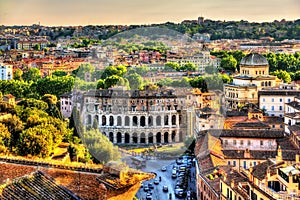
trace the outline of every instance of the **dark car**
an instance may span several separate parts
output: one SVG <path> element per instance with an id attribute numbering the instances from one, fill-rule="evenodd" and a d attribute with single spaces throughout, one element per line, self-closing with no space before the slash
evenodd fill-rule
<path id="1" fill-rule="evenodd" d="M 147 186 L 144 186 L 143 190 L 146 192 L 147 192 L 151 189 Z"/>
<path id="2" fill-rule="evenodd" d="M 168 186 L 164 185 L 162 190 L 164 191 L 162 192 L 168 192 Z"/>
<path id="3" fill-rule="evenodd" d="M 186 193 L 185 193 L 184 189 L 178 188 L 179 189 L 175 189 L 175 196 L 181 198 L 185 197 Z"/>
<path id="4" fill-rule="evenodd" d="M 148 187 L 151 189 L 154 189 L 154 185 L 152 183 L 148 183 Z"/>
<path id="5" fill-rule="evenodd" d="M 152 194 L 148 193 L 147 192 L 146 199 L 147 200 L 152 200 Z"/>

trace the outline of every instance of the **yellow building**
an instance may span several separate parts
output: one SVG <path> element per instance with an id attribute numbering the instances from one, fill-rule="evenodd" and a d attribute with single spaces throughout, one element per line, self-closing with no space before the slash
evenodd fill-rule
<path id="1" fill-rule="evenodd" d="M 267 59 L 261 55 L 257 53 L 251 53 L 246 56 L 241 60 L 240 65 L 240 74 L 234 77 L 232 83 L 224 85 L 224 89 L 226 101 L 229 109 L 236 109 L 239 105 L 254 104 L 258 104 L 258 93 L 262 88 L 273 87 L 277 85 L 276 76 L 269 75 L 269 65 Z"/>

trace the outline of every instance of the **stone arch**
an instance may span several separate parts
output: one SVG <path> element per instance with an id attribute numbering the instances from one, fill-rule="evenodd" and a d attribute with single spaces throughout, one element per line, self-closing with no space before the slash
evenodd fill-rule
<path id="1" fill-rule="evenodd" d="M 172 124 L 172 125 L 176 125 L 176 115 L 172 115 L 172 120 L 171 118 Z"/>
<path id="2" fill-rule="evenodd" d="M 161 133 L 159 131 L 156 135 L 156 141 L 157 143 L 161 143 Z"/>
<path id="3" fill-rule="evenodd" d="M 117 143 L 122 143 L 122 136 L 121 132 L 117 132 Z"/>
<path id="4" fill-rule="evenodd" d="M 92 118 L 90 114 L 88 114 L 87 117 L 87 124 L 90 125 L 92 124 Z"/>
<path id="5" fill-rule="evenodd" d="M 122 126 L 122 120 L 121 116 L 118 116 L 117 119 L 117 126 Z"/>
<path id="6" fill-rule="evenodd" d="M 130 126 L 130 120 L 129 116 L 125 116 L 125 126 Z"/>
<path id="7" fill-rule="evenodd" d="M 127 144 L 130 143 L 130 134 L 129 133 L 125 133 L 125 141 L 123 141 Z"/>
<path id="8" fill-rule="evenodd" d="M 182 122 L 182 115 L 179 115 L 179 123 L 181 126 Z"/>
<path id="9" fill-rule="evenodd" d="M 114 126 L 114 118 L 115 117 L 111 116 L 109 118 L 109 126 Z"/>
<path id="10" fill-rule="evenodd" d="M 172 135 L 171 136 L 172 142 L 175 142 L 176 135 L 176 131 L 172 131 Z"/>
<path id="11" fill-rule="evenodd" d="M 180 130 L 179 135 L 179 142 L 183 142 L 183 134 Z"/>
<path id="12" fill-rule="evenodd" d="M 137 133 L 133 133 L 132 136 L 132 143 L 133 143 L 137 144 L 138 142 L 138 138 Z"/>
<path id="13" fill-rule="evenodd" d="M 153 126 L 153 118 L 154 117 L 150 116 L 148 118 L 148 126 Z"/>
<path id="14" fill-rule="evenodd" d="M 157 116 L 156 119 L 156 124 L 157 126 L 161 126 L 161 116 Z"/>
<path id="15" fill-rule="evenodd" d="M 94 118 L 95 121 L 96 119 L 99 124 L 99 116 L 97 115 L 95 115 Z"/>
<path id="16" fill-rule="evenodd" d="M 146 121 L 145 116 L 141 116 L 140 119 L 140 126 L 144 127 L 146 125 Z"/>
<path id="17" fill-rule="evenodd" d="M 140 143 L 145 144 L 146 142 L 146 138 L 145 133 L 141 133 L 140 136 Z"/>
<path id="18" fill-rule="evenodd" d="M 167 115 L 165 115 L 164 118 L 164 125 L 169 125 L 168 120 L 169 120 L 169 116 Z"/>
<path id="19" fill-rule="evenodd" d="M 268 84 L 268 86 L 271 86 L 271 81 L 269 81 Z"/>
<path id="20" fill-rule="evenodd" d="M 114 142 L 114 133 L 113 132 L 109 132 L 109 139 L 113 144 Z"/>
<path id="21" fill-rule="evenodd" d="M 104 115 L 102 115 L 102 126 L 105 126 L 106 124 L 106 116 Z"/>
<path id="22" fill-rule="evenodd" d="M 138 125 L 138 120 L 137 116 L 133 116 L 133 120 L 132 118 L 133 124 L 131 125 L 136 126 Z"/>
<path id="23" fill-rule="evenodd" d="M 153 133 L 151 131 L 148 135 L 148 143 L 151 144 L 153 143 Z"/>
<path id="24" fill-rule="evenodd" d="M 169 143 L 168 136 L 169 138 L 169 133 L 167 132 L 165 132 L 164 135 L 164 143 Z"/>

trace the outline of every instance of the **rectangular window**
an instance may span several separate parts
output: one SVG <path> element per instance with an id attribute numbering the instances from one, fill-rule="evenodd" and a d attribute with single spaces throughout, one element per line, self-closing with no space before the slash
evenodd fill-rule
<path id="1" fill-rule="evenodd" d="M 282 102 L 282 98 L 280 98 L 279 101 Z"/>
<path id="2" fill-rule="evenodd" d="M 260 145 L 263 146 L 263 141 L 260 141 Z"/>
<path id="3" fill-rule="evenodd" d="M 256 161 L 254 161 L 253 164 L 253 166 L 256 166 Z"/>
<path id="4" fill-rule="evenodd" d="M 229 160 L 228 163 L 229 166 L 231 164 Z"/>
<path id="5" fill-rule="evenodd" d="M 272 105 L 271 110 L 274 111 L 274 106 L 273 107 Z"/>
<path id="6" fill-rule="evenodd" d="M 233 140 L 233 145 L 236 145 L 236 140 Z"/>
<path id="7" fill-rule="evenodd" d="M 251 141 L 249 139 L 248 141 L 248 146 L 252 145 L 251 144 Z"/>
<path id="8" fill-rule="evenodd" d="M 272 98 L 272 102 L 274 102 L 274 98 Z"/>
<path id="9" fill-rule="evenodd" d="M 228 140 L 225 140 L 225 145 L 228 145 Z"/>
<path id="10" fill-rule="evenodd" d="M 240 145 L 243 145 L 243 140 L 241 140 L 240 143 Z"/>
<path id="11" fill-rule="evenodd" d="M 236 161 L 233 161 L 233 165 L 236 166 Z"/>
<path id="12" fill-rule="evenodd" d="M 265 102 L 265 98 L 261 99 L 264 101 L 262 102 Z"/>
<path id="13" fill-rule="evenodd" d="M 282 106 L 279 106 L 279 110 L 281 111 L 282 110 Z"/>
<path id="14" fill-rule="evenodd" d="M 247 168 L 247 164 L 246 161 L 243 161 L 243 166 L 245 170 Z"/>

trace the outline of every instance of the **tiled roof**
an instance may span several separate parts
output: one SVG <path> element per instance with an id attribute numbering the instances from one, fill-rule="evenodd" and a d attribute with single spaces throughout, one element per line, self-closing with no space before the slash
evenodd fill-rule
<path id="1" fill-rule="evenodd" d="M 283 118 L 275 116 L 264 116 L 263 120 L 265 123 L 274 124 L 282 124 L 283 122 Z"/>
<path id="2" fill-rule="evenodd" d="M 79 200 L 80 198 L 67 189 L 57 184 L 49 177 L 43 173 L 38 171 L 33 174 L 29 176 L 22 177 L 12 182 L 1 186 L 1 193 L 0 198 L 3 199 L 45 199 L 54 200 L 58 199 L 71 200 Z"/>
<path id="3" fill-rule="evenodd" d="M 209 133 L 215 137 L 222 137 L 249 138 L 283 138 L 284 136 L 284 131 L 274 130 L 238 130 L 220 129 L 211 129 L 209 130 L 201 131 L 200 134 L 204 134 L 204 135 Z"/>
<path id="4" fill-rule="evenodd" d="M 297 110 L 300 110 L 300 102 L 295 101 L 291 101 L 293 102 L 287 103 L 285 104 Z"/>
<path id="5" fill-rule="evenodd" d="M 274 164 L 272 161 L 268 160 L 264 162 L 253 167 L 252 175 L 256 178 L 260 180 L 262 180 L 266 177 L 267 173 L 267 171 L 268 167 Z"/>
<path id="6" fill-rule="evenodd" d="M 296 119 L 300 119 L 300 112 L 295 112 L 293 113 L 287 113 L 283 116 L 290 118 Z"/>
<path id="7" fill-rule="evenodd" d="M 263 128 L 267 129 L 270 128 L 269 125 L 266 124 L 262 122 L 239 122 L 234 125 L 232 126 L 235 128 L 243 128 L 241 127 L 246 128 Z"/>

